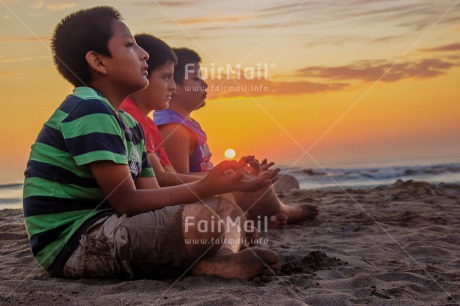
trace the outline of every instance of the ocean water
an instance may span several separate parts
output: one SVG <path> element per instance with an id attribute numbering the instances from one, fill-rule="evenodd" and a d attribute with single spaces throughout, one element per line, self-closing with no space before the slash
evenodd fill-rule
<path id="1" fill-rule="evenodd" d="M 369 168 L 365 167 L 359 168 L 326 168 L 322 169 L 308 168 L 299 168 L 283 169 L 282 173 L 290 174 L 296 177 L 302 189 L 331 189 L 354 188 L 372 188 L 381 185 L 386 185 L 394 183 L 397 179 L 424 181 L 435 184 L 442 183 L 456 183 L 460 184 L 460 163 L 445 164 L 410 166 L 375 167 Z M 0 209 L 13 208 L 22 208 L 22 183 L 0 184 Z"/>
<path id="2" fill-rule="evenodd" d="M 22 192 L 23 184 L 21 183 L 12 183 L 8 184 L 0 184 L 0 209 L 13 208 L 22 208 Z"/>
<path id="3" fill-rule="evenodd" d="M 326 168 L 322 169 L 308 168 L 302 169 L 298 168 L 290 169 L 285 169 L 284 173 L 290 174 L 296 177 L 302 189 L 331 189 L 354 188 L 372 188 L 381 185 L 386 185 L 394 183 L 397 179 L 424 181 L 435 184 L 442 183 L 460 183 L 460 163 L 451 163 L 447 164 L 426 165 L 414 166 L 402 166 L 359 168 Z"/>

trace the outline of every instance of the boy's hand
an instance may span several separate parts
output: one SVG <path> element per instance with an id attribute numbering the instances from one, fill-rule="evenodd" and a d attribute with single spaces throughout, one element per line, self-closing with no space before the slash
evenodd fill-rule
<path id="1" fill-rule="evenodd" d="M 268 171 L 275 163 L 273 162 L 268 163 L 266 158 L 260 163 L 254 156 L 250 155 L 248 156 L 243 156 L 238 162 L 247 172 L 253 174 L 257 175 L 262 172 Z"/>
<path id="2" fill-rule="evenodd" d="M 274 165 L 276 164 L 274 162 L 270 162 L 268 163 L 267 159 L 264 159 L 259 165 L 260 172 L 261 171 L 266 171 Z"/>
<path id="3" fill-rule="evenodd" d="M 246 170 L 239 162 L 233 161 L 224 161 L 212 169 L 207 176 L 203 179 L 203 183 L 214 190 L 218 194 L 235 191 L 255 191 L 265 187 L 267 187 L 277 180 L 277 175 L 280 169 L 269 170 L 262 174 L 248 176 Z"/>

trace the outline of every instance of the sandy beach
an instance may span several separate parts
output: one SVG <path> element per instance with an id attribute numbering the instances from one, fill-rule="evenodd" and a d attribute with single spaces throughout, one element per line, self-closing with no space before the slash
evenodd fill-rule
<path id="1" fill-rule="evenodd" d="M 287 204 L 312 203 L 320 205 L 321 213 L 316 220 L 297 225 L 291 225 L 281 230 L 272 230 L 262 236 L 262 245 L 279 253 L 283 264 L 281 272 L 271 282 L 258 284 L 245 281 L 224 279 L 216 277 L 186 277 L 155 280 L 115 280 L 93 279 L 72 280 L 51 278 L 37 266 L 30 251 L 23 223 L 22 210 L 0 210 L 0 302 L 5 305 L 175 305 L 179 304 L 196 305 L 430 305 L 460 305 L 460 185 L 448 184 L 431 185 L 423 182 L 398 181 L 393 184 L 372 189 L 335 191 L 313 190 L 294 190 L 279 194 Z"/>

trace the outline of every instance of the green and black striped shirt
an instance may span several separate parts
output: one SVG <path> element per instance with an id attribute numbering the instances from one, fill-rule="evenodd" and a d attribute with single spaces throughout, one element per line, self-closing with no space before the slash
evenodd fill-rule
<path id="1" fill-rule="evenodd" d="M 139 177 L 150 177 L 154 175 L 146 154 L 142 128 L 130 115 L 120 110 L 118 114 L 102 95 L 90 87 L 76 87 L 45 124 L 33 145 L 25 173 L 24 196 L 23 200 L 25 223 L 33 254 L 40 265 L 51 272 L 58 273 L 77 246 L 80 237 L 89 226 L 108 213 L 114 213 L 89 168 L 88 164 L 97 161 L 111 161 L 115 163 L 128 165 L 133 180 Z"/>

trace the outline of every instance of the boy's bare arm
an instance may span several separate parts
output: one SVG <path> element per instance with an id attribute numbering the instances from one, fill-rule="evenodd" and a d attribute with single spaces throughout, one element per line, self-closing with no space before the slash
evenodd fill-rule
<path id="1" fill-rule="evenodd" d="M 148 153 L 148 157 L 154 171 L 156 177 L 160 186 L 173 186 L 196 181 L 200 180 L 204 177 L 200 176 L 197 176 L 186 174 L 179 173 L 175 172 L 171 165 L 170 166 L 173 171 L 165 171 L 165 170 L 157 156 L 153 153 Z"/>
<path id="2" fill-rule="evenodd" d="M 187 128 L 181 125 L 176 123 L 171 124 L 163 125 L 159 127 L 161 133 L 163 146 L 167 154 L 168 158 L 171 162 L 175 169 L 179 173 L 189 173 L 189 157 L 191 149 L 192 142 L 190 132 Z"/>
<path id="3" fill-rule="evenodd" d="M 94 162 L 89 165 L 92 172 L 103 192 L 111 205 L 118 214 L 122 214 L 133 215 L 163 208 L 165 206 L 197 202 L 201 198 L 207 198 L 213 195 L 211 190 L 207 190 L 199 183 L 174 187 L 174 191 L 169 188 L 153 189 L 137 189 L 127 166 L 106 161 Z M 144 181 L 142 185 L 147 185 Z"/>
<path id="4" fill-rule="evenodd" d="M 242 180 L 244 176 L 244 171 L 240 165 L 236 162 L 224 162 L 216 166 L 206 177 L 201 180 L 182 185 L 157 189 L 137 189 L 130 175 L 129 168 L 125 165 L 118 164 L 108 161 L 90 163 L 89 166 L 95 178 L 111 205 L 118 214 L 122 214 L 133 215 L 150 211 L 173 205 L 192 203 L 208 198 L 214 195 L 221 194 L 233 191 L 253 191 L 270 185 L 275 178 L 278 171 L 273 171 L 259 176 L 252 180 Z"/>

